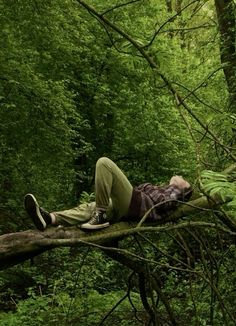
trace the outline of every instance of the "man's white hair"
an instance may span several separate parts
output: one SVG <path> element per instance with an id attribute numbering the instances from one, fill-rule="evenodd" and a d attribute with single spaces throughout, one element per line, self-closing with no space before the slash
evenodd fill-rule
<path id="1" fill-rule="evenodd" d="M 190 188 L 190 184 L 185 180 L 184 179 L 182 176 L 174 175 L 176 176 L 173 176 L 170 180 L 169 184 L 171 185 L 175 185 L 181 188 L 182 189 Z"/>

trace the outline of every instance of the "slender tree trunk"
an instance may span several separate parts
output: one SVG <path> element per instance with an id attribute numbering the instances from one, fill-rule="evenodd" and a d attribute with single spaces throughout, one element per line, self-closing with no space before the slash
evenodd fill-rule
<path id="1" fill-rule="evenodd" d="M 182 2 L 182 0 L 176 0 L 176 11 L 178 14 L 181 10 Z"/>
<path id="2" fill-rule="evenodd" d="M 172 0 L 166 0 L 167 11 L 170 13 L 172 13 L 173 9 L 172 11 Z"/>
<path id="3" fill-rule="evenodd" d="M 183 30 L 186 24 L 182 15 L 182 4 L 183 0 L 176 0 L 175 7 L 176 12 L 179 16 L 178 20 L 178 24 L 180 29 L 179 35 L 181 42 L 181 48 L 184 49 L 186 47 L 185 34 Z M 182 72 L 185 72 L 185 68 L 184 71 Z"/>
<path id="4" fill-rule="evenodd" d="M 221 61 L 229 93 L 229 110 L 232 112 L 236 112 L 236 52 L 235 37 L 236 33 L 235 10 L 235 5 L 233 0 L 215 0 L 215 4 L 218 23 L 220 35 L 220 51 Z"/>

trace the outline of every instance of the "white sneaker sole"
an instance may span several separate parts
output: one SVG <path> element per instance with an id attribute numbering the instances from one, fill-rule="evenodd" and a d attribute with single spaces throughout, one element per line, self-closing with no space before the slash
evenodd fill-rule
<path id="1" fill-rule="evenodd" d="M 45 230 L 47 225 L 40 212 L 39 207 L 39 206 L 35 197 L 31 194 L 26 194 L 24 198 L 24 205 L 27 212 L 32 219 L 34 224 L 38 230 L 42 231 Z"/>
<path id="2" fill-rule="evenodd" d="M 91 223 L 86 223 L 82 224 L 80 228 L 82 229 L 93 230 L 97 230 L 108 227 L 111 224 L 108 222 L 105 223 L 96 225 L 89 224 Z"/>

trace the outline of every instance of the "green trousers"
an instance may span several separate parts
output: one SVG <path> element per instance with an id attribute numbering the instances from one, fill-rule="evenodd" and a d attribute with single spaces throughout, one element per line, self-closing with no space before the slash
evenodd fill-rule
<path id="1" fill-rule="evenodd" d="M 77 207 L 63 211 L 53 212 L 58 223 L 67 224 L 72 225 L 88 221 L 96 207 L 107 211 L 108 218 L 117 221 L 128 213 L 133 188 L 127 178 L 115 163 L 106 157 L 102 157 L 96 162 L 95 181 L 95 202 L 82 204 Z"/>

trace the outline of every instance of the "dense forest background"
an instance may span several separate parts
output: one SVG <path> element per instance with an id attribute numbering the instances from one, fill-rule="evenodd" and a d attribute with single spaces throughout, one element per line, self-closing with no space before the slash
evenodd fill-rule
<path id="1" fill-rule="evenodd" d="M 218 172 L 235 162 L 236 79 L 235 22 L 236 6 L 234 0 L 159 0 L 108 1 L 96 0 L 81 1 L 71 0 L 0 0 L 0 129 L 1 164 L 0 169 L 0 224 L 1 234 L 34 228 L 23 207 L 22 200 L 26 192 L 35 193 L 41 205 L 49 210 L 60 210 L 93 198 L 93 177 L 96 160 L 103 155 L 116 161 L 134 185 L 144 182 L 165 183 L 175 174 L 183 175 L 193 184 L 195 195 L 206 190 L 223 194 L 236 194 L 235 175 L 228 177 Z M 142 280 L 95 248 L 62 248 L 47 252 L 23 264 L 4 270 L 0 274 L 0 325 L 6 325 L 124 325 L 235 325 L 235 284 L 236 280 L 235 263 L 236 254 L 231 235 L 212 229 L 198 228 L 124 239 L 123 247 L 158 264 L 153 267 L 159 276 L 162 292 L 152 295 L 152 284 L 147 284 L 148 292 L 144 299 L 138 292 Z M 235 201 L 224 207 L 224 213 L 236 218 Z M 216 221 L 216 211 L 201 212 L 203 220 Z M 199 218 L 197 213 L 192 219 Z"/>

